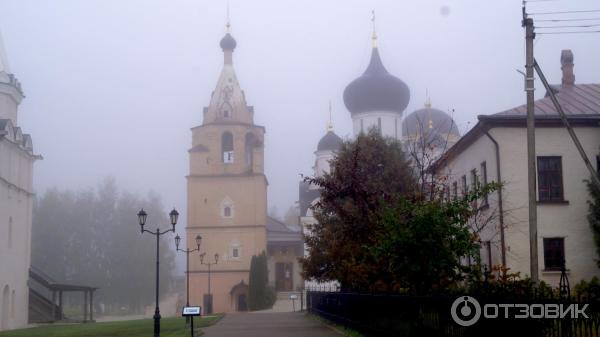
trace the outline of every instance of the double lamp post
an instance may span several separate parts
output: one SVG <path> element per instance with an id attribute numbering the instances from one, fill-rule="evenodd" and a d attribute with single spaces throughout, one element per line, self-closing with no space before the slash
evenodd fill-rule
<path id="1" fill-rule="evenodd" d="M 190 249 L 180 249 L 179 247 L 181 240 L 178 234 L 175 239 L 176 249 L 178 251 L 186 253 L 186 275 L 187 279 L 186 300 L 186 306 L 189 306 L 189 273 L 190 275 L 189 266 L 189 254 L 196 251 L 200 251 L 202 237 L 198 234 L 195 239 L 198 248 Z M 219 255 L 217 254 L 214 255 L 214 262 L 204 262 L 205 253 L 200 255 L 201 260 L 200 261 L 201 265 L 208 265 L 208 298 L 205 302 L 205 313 L 210 314 L 212 313 L 212 306 L 211 283 L 211 279 L 210 274 L 211 270 L 211 266 L 218 263 Z"/>
<path id="2" fill-rule="evenodd" d="M 144 229 L 146 222 L 147 218 L 147 214 L 142 208 L 138 214 L 139 224 L 141 228 L 142 235 L 145 232 L 156 236 L 156 287 L 155 298 L 156 302 L 154 318 L 154 337 L 160 337 L 160 318 L 161 320 L 159 305 L 159 240 L 160 236 L 169 232 L 175 232 L 175 226 L 177 222 L 179 214 L 174 208 L 169 214 L 170 221 L 172 228 L 161 232 L 158 226 L 155 231 L 151 231 Z"/>

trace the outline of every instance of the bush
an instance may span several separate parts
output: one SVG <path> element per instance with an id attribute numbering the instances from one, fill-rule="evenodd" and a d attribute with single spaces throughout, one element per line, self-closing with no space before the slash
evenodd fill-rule
<path id="1" fill-rule="evenodd" d="M 262 310 L 271 308 L 275 301 L 276 297 L 274 290 L 268 286 L 268 274 L 267 257 L 264 251 L 260 255 L 252 257 L 250 269 L 248 304 L 250 310 Z"/>
<path id="2" fill-rule="evenodd" d="M 589 281 L 583 280 L 574 286 L 574 295 L 579 297 L 583 297 L 583 298 L 596 300 L 600 299 L 600 280 L 598 277 L 594 277 Z"/>

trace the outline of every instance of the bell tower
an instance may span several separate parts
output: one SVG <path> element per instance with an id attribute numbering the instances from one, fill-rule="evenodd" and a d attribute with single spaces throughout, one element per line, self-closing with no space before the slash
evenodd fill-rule
<path id="1" fill-rule="evenodd" d="M 189 173 L 187 177 L 188 211 L 187 243 L 191 247 L 195 245 L 194 238 L 198 235 L 202 236 L 200 252 L 205 254 L 204 263 L 216 263 L 210 267 L 210 293 L 212 297 L 212 312 L 230 312 L 247 310 L 247 295 L 251 257 L 266 250 L 266 230 L 267 214 L 266 195 L 267 181 L 264 171 L 264 127 L 254 124 L 254 108 L 247 105 L 244 93 L 240 86 L 233 67 L 233 53 L 237 45 L 236 41 L 230 33 L 228 23 L 226 35 L 219 42 L 224 55 L 224 65 L 208 106 L 204 108 L 202 125 L 192 128 L 192 146 L 189 151 L 190 161 Z M 206 314 L 211 312 L 208 284 L 209 270 L 207 264 L 202 264 L 199 257 L 190 258 L 190 301 L 196 305 L 202 305 Z"/>

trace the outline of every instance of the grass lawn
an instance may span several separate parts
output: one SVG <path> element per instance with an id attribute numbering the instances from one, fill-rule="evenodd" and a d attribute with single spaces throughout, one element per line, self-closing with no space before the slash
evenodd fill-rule
<path id="1" fill-rule="evenodd" d="M 153 335 L 153 319 L 136 320 L 99 323 L 59 325 L 47 325 L 39 327 L 0 332 L 0 337 L 148 337 Z M 190 336 L 190 330 L 185 328 L 185 318 L 181 317 L 175 318 L 165 318 L 161 319 L 161 337 L 186 337 Z M 194 320 L 194 328 L 209 326 L 217 322 L 222 316 L 210 316 L 199 319 L 197 316 Z"/>

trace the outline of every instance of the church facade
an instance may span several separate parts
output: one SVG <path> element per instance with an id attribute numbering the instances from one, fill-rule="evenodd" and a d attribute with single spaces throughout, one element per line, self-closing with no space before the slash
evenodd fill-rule
<path id="1" fill-rule="evenodd" d="M 373 32 L 371 58 L 364 73 L 348 84 L 343 93 L 344 103 L 352 120 L 354 138 L 373 129 L 385 137 L 397 140 L 401 143 L 416 171 L 422 172 L 449 148 L 459 140 L 460 134 L 454 121 L 450 115 L 438 109 L 433 108 L 429 98 L 423 108 L 412 112 L 406 116 L 403 115 L 410 101 L 410 89 L 401 79 L 391 74 L 384 66 L 377 42 L 377 36 Z M 334 158 L 343 141 L 334 131 L 330 122 L 327 132 L 319 141 L 315 155 L 315 163 L 312 174 L 317 177 L 330 172 L 329 161 Z M 304 235 L 310 235 L 307 228 L 316 222 L 311 207 L 318 202 L 320 195 L 318 187 L 301 181 L 299 185 L 299 196 L 300 220 Z M 307 281 L 306 285 L 310 287 L 324 284 Z M 335 286 L 335 281 L 324 286 Z"/>
<path id="2" fill-rule="evenodd" d="M 0 37 L 0 331 L 22 327 L 26 325 L 28 320 L 28 305 L 29 291 L 27 282 L 29 274 L 33 198 L 34 198 L 32 183 L 34 162 L 42 157 L 34 154 L 31 136 L 23 132 L 18 122 L 18 107 L 24 97 L 23 91 L 19 82 L 9 69 L 6 55 Z"/>
<path id="3" fill-rule="evenodd" d="M 297 257 L 302 255 L 302 234 L 267 215 L 267 191 L 268 181 L 264 171 L 264 143 L 265 127 L 254 124 L 254 108 L 248 105 L 233 68 L 233 53 L 238 43 L 228 31 L 219 43 L 224 55 L 224 65 L 208 106 L 204 108 L 202 125 L 192 128 L 192 146 L 189 151 L 190 161 L 189 173 L 187 177 L 188 193 L 188 226 L 186 230 L 189 247 L 195 246 L 194 239 L 199 234 L 202 238 L 201 250 L 203 259 L 190 259 L 190 302 L 204 305 L 205 312 L 231 312 L 248 310 L 247 300 L 251 258 L 264 252 L 269 256 L 269 283 L 277 291 L 292 291 L 301 287 Z"/>

